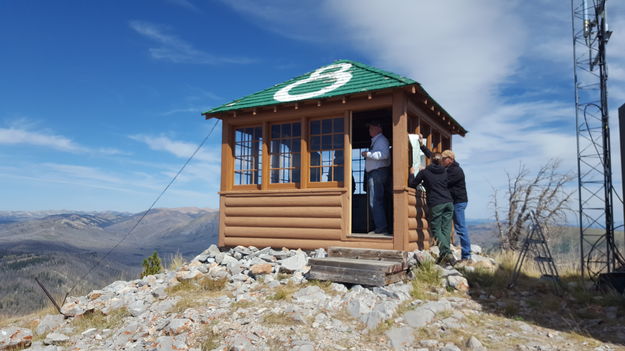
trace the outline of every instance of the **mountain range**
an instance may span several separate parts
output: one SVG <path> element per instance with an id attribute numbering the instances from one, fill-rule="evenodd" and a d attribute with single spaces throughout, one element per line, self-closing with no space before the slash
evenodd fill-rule
<path id="1" fill-rule="evenodd" d="M 0 282 L 0 315 L 25 313 L 43 307 L 48 303 L 43 292 L 37 285 L 34 278 L 38 278 L 57 299 L 61 299 L 75 285 L 72 295 L 90 290 L 119 279 L 133 279 L 141 272 L 143 259 L 156 251 L 166 264 L 175 254 L 190 258 L 217 241 L 219 212 L 215 210 L 195 208 L 174 208 L 170 209 L 153 209 L 144 217 L 144 213 L 57 211 L 0 211 Z"/>

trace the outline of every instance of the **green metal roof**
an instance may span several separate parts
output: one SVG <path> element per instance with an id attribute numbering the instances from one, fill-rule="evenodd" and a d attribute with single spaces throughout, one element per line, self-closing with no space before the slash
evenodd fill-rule
<path id="1" fill-rule="evenodd" d="M 357 62 L 348 60 L 338 60 L 331 64 L 279 84 L 267 89 L 233 101 L 205 112 L 206 115 L 222 112 L 283 103 L 288 102 L 323 98 L 409 85 L 418 83 L 413 80 Z"/>

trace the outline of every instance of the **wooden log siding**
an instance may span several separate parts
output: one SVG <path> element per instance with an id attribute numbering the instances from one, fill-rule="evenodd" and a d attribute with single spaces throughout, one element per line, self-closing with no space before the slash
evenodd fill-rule
<path id="1" fill-rule="evenodd" d="M 427 249 L 430 245 L 429 225 L 427 215 L 427 209 L 425 193 L 421 191 L 417 191 L 411 188 L 410 187 L 408 195 L 408 236 L 411 246 L 415 245 L 420 249 Z"/>
<path id="2" fill-rule="evenodd" d="M 266 240 L 272 238 L 280 240 L 311 240 L 316 247 L 326 247 L 325 241 L 340 241 L 346 229 L 341 197 L 345 195 L 343 191 L 327 192 L 306 192 L 292 191 L 290 192 L 258 193 L 253 196 L 249 194 L 222 194 L 224 201 L 224 243 L 229 246 L 234 242 L 253 239 Z M 287 246 L 286 241 L 277 246 Z"/>

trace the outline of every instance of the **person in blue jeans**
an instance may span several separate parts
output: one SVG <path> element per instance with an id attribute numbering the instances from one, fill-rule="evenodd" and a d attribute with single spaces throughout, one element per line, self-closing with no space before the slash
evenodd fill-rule
<path id="1" fill-rule="evenodd" d="M 465 219 L 465 211 L 468 202 L 468 198 L 466 188 L 465 176 L 463 171 L 458 162 L 455 161 L 455 155 L 453 151 L 449 150 L 442 151 L 442 164 L 446 167 L 448 176 L 448 187 L 453 199 L 454 211 L 453 219 L 455 231 L 460 240 L 461 248 L 461 259 L 466 260 L 471 259 L 471 246 L 469 234 Z"/>
<path id="2" fill-rule="evenodd" d="M 367 191 L 369 198 L 369 205 L 372 215 L 375 228 L 370 234 L 388 234 L 388 225 L 386 217 L 385 198 L 385 188 L 388 182 L 390 173 L 390 156 L 389 141 L 382 133 L 382 124 L 378 121 L 372 121 L 367 124 L 371 138 L 371 146 L 369 151 L 363 151 L 362 155 L 365 159 L 365 168 L 367 176 Z"/>
<path id="3" fill-rule="evenodd" d="M 459 237 L 461 246 L 461 260 L 471 260 L 471 246 L 468 228 L 466 227 L 465 212 L 468 202 L 468 198 L 466 188 L 465 176 L 463 171 L 458 162 L 455 161 L 455 155 L 453 151 L 449 150 L 444 150 L 441 155 L 442 159 L 441 164 L 446 167 L 448 179 L 447 179 L 449 191 L 452 197 L 454 210 L 453 215 L 454 228 L 457 236 Z M 421 150 L 427 158 L 432 158 L 432 152 L 426 147 L 424 138 L 419 133 Z"/>

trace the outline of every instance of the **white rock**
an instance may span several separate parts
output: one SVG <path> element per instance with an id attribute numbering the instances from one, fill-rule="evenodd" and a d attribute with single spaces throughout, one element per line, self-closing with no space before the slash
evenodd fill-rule
<path id="1" fill-rule="evenodd" d="M 9 327 L 7 328 L 0 329 L 0 350 L 29 347 L 31 345 L 33 336 L 31 330 L 25 328 L 15 327 Z"/>
<path id="2" fill-rule="evenodd" d="M 469 285 L 467 279 L 462 276 L 451 275 L 453 276 L 447 276 L 447 281 L 448 285 L 456 290 L 465 292 L 469 290 Z"/>
<path id="3" fill-rule="evenodd" d="M 48 334 L 44 340 L 44 344 L 47 345 L 61 345 L 69 341 L 70 338 L 66 335 L 59 333 L 54 332 L 49 334 Z"/>
<path id="4" fill-rule="evenodd" d="M 304 269 L 307 264 L 308 260 L 304 252 L 298 251 L 295 255 L 278 261 L 280 265 L 280 270 L 284 272 L 291 273 L 300 270 Z"/>
<path id="5" fill-rule="evenodd" d="M 35 331 L 36 334 L 41 335 L 45 334 L 56 329 L 63 324 L 65 316 L 58 314 L 55 315 L 46 315 L 40 322 L 37 327 Z"/>
<path id="6" fill-rule="evenodd" d="M 414 337 L 412 328 L 408 327 L 404 327 L 398 328 L 396 327 L 389 330 L 385 333 L 389 340 L 394 350 L 402 350 L 412 345 L 414 341 Z"/>
<path id="7" fill-rule="evenodd" d="M 472 244 L 471 247 L 471 252 L 477 254 L 481 254 L 482 252 L 482 248 L 478 245 Z"/>

